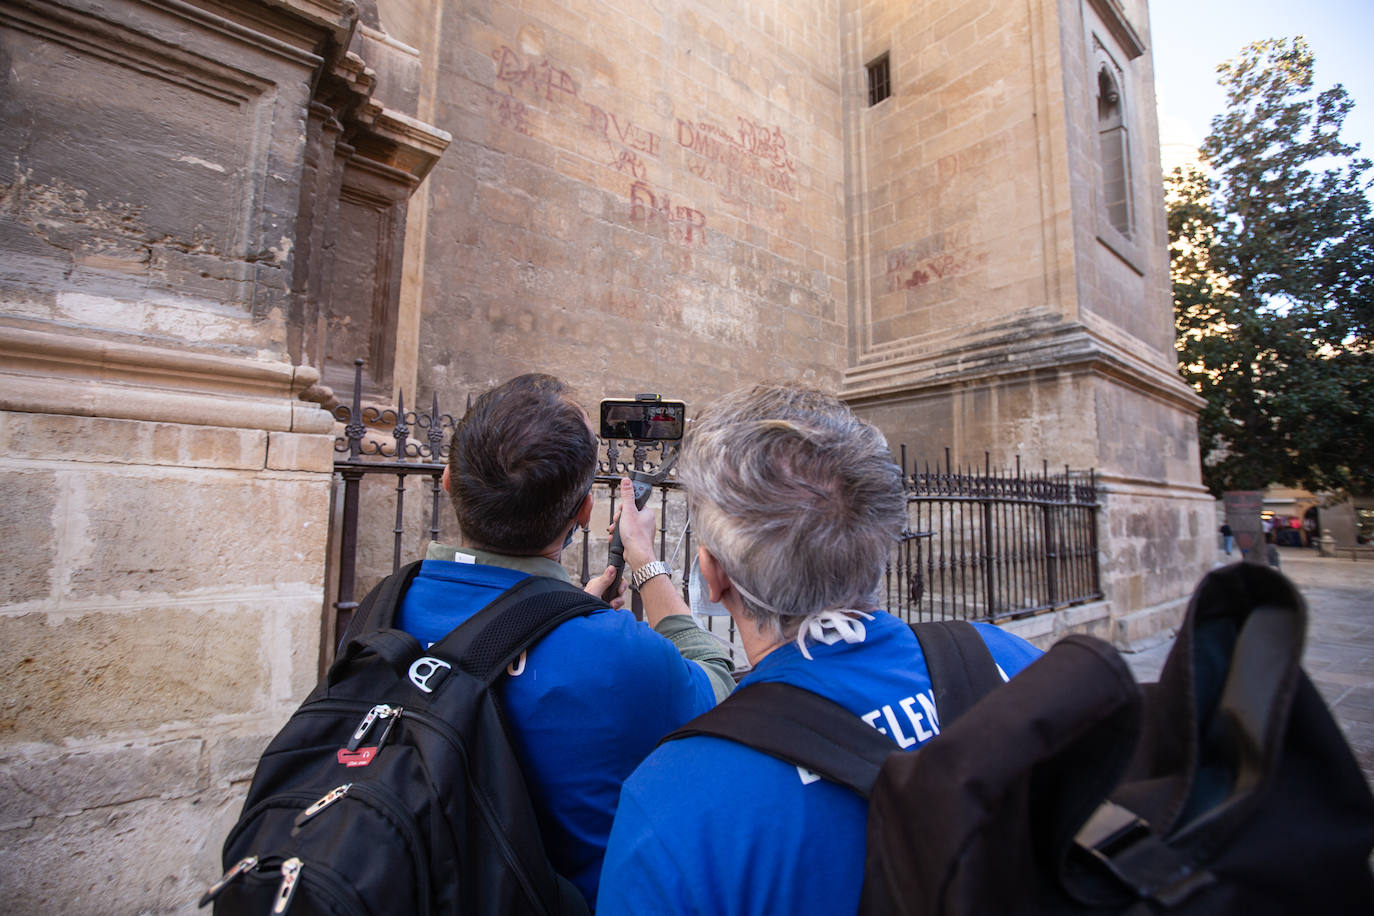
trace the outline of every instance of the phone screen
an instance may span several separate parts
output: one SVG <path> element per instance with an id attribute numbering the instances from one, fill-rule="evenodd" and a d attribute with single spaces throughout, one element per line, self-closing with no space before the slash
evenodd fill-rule
<path id="1" fill-rule="evenodd" d="M 600 435 L 602 439 L 651 440 L 669 441 L 682 439 L 686 406 L 682 401 L 650 401 L 626 399 L 605 399 L 600 402 Z"/>

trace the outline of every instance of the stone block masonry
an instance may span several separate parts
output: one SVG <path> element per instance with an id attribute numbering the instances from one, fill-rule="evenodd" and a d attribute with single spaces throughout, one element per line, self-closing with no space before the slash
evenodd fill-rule
<path id="1" fill-rule="evenodd" d="M 328 118 L 354 143 L 347 189 L 386 190 L 377 225 L 400 220 L 407 191 L 440 138 L 413 120 L 364 103 L 372 76 L 346 50 L 356 29 L 356 7 L 332 1 L 227 4 L 39 1 L 0 4 L 0 41 L 8 73 L 0 141 L 0 558 L 0 910 L 87 914 L 188 912 L 218 865 L 218 848 L 263 746 L 317 679 L 332 456 L 332 418 L 318 406 L 320 371 L 303 363 L 306 289 L 320 292 L 329 189 L 310 199 L 321 158 L 303 134 Z M 321 85 L 340 110 L 311 102 Z M 317 235 L 299 210 L 309 202 Z"/>
<path id="2" fill-rule="evenodd" d="M 699 401 L 758 375 L 799 377 L 833 389 L 841 365 L 842 202 L 835 191 L 840 150 L 833 68 L 833 22 L 694 3 L 603 7 L 498 3 L 487 9 L 445 6 L 438 16 L 444 51 L 430 65 L 435 75 L 434 121 L 456 137 L 430 182 L 424 313 L 417 383 L 457 395 L 535 367 L 570 379 L 587 400 L 638 391 L 686 392 Z M 418 47 L 421 25 L 435 22 L 382 4 L 383 27 Z"/>
<path id="3" fill-rule="evenodd" d="M 0 414 L 0 481 L 15 498 L 0 501 L 0 524 L 6 532 L 0 587 L 0 877 L 5 908 L 39 908 L 75 914 L 184 910 L 216 868 L 224 818 L 233 816 L 260 750 L 317 677 L 332 438 L 327 414 L 308 431 L 266 431 L 8 411 Z"/>

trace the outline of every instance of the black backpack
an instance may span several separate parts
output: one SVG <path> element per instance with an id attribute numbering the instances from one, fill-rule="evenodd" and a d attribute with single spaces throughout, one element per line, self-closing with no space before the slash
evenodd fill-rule
<path id="1" fill-rule="evenodd" d="M 385 578 L 363 601 L 340 654 L 325 677 L 269 745 L 260 760 L 239 819 L 223 844 L 224 876 L 200 900 L 201 907 L 213 900 L 218 914 L 585 914 L 589 908 L 579 891 L 551 867 L 493 685 L 517 656 L 562 622 L 607 605 L 569 584 L 536 575 L 521 580 L 436 644 L 424 650 L 413 636 L 392 627 L 403 595 L 420 567 L 418 561 Z"/>
<path id="2" fill-rule="evenodd" d="M 1211 572 L 1199 585 L 1157 684 L 1139 685 L 1113 647 L 1093 637 L 1070 635 L 1010 681 L 989 690 L 987 650 L 970 625 L 956 625 L 932 639 L 929 624 L 917 627 L 934 683 L 940 734 L 906 754 L 839 705 L 788 684 L 748 686 L 667 738 L 706 733 L 743 743 L 844 784 L 870 799 L 861 914 L 1156 913 L 1374 913 L 1374 888 L 1369 859 L 1374 843 L 1374 797 L 1337 724 L 1300 665 L 1307 607 L 1283 575 L 1251 563 Z"/>

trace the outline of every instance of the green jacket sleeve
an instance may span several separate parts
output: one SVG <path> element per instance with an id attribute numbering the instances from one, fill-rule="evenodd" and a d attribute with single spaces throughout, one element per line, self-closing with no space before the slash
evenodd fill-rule
<path id="1" fill-rule="evenodd" d="M 684 658 L 700 666 L 708 676 L 717 702 L 721 701 L 732 692 L 735 686 L 734 665 L 726 648 L 714 637 L 700 628 L 691 617 L 685 614 L 674 614 L 663 618 L 655 628 L 658 633 L 671 641 Z"/>

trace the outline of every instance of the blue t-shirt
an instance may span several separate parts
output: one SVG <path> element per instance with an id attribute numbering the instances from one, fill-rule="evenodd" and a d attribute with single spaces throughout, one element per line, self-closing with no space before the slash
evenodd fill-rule
<path id="1" fill-rule="evenodd" d="M 680 656 L 674 645 L 628 612 L 605 609 L 563 623 L 512 664 L 499 689 L 549 857 L 559 872 L 571 879 L 595 907 L 602 861 L 622 782 L 662 736 L 715 705 L 713 690 L 703 669 Z M 437 641 L 528 573 L 482 564 L 425 560 L 405 596 L 398 625 L 426 645 Z"/>
<path id="2" fill-rule="evenodd" d="M 655 751 L 625 783 L 606 855 L 598 907 L 599 916 L 653 913 L 768 914 L 831 916 L 857 911 L 864 870 L 866 802 L 851 790 L 737 743 L 709 736 L 671 741 Z M 862 643 L 808 644 L 809 662 L 792 641 L 774 650 L 740 683 L 785 682 L 819 693 L 847 708 L 904 747 L 915 747 L 939 732 L 930 681 L 917 639 L 905 623 L 881 611 L 866 623 Z M 1005 677 L 1014 675 L 1042 653 L 1028 643 L 991 625 L 976 624 Z"/>

